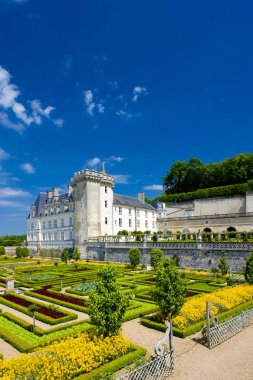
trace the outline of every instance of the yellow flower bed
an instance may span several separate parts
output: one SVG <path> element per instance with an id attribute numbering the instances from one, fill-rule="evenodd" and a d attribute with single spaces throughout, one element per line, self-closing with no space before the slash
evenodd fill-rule
<path id="1" fill-rule="evenodd" d="M 253 286 L 249 285 L 238 285 L 238 286 L 230 288 L 223 289 L 212 293 L 206 294 L 188 301 L 183 305 L 178 316 L 173 319 L 174 326 L 183 329 L 191 324 L 196 323 L 200 321 L 205 319 L 206 307 L 206 301 L 213 301 L 218 305 L 213 305 L 211 310 L 212 314 L 217 314 L 222 311 L 228 310 L 233 308 L 252 299 L 253 297 Z"/>
<path id="2" fill-rule="evenodd" d="M 0 378 L 3 380 L 10 380 L 19 379 L 26 380 L 30 379 L 47 380 L 64 380 L 71 379 L 80 374 L 89 372 L 93 369 L 101 365 L 127 353 L 133 349 L 133 345 L 121 336 L 116 336 L 104 338 L 94 336 L 92 337 L 84 333 L 76 337 L 70 337 L 63 341 L 58 342 L 30 354 L 22 354 L 15 358 L 6 360 L 0 363 Z"/>

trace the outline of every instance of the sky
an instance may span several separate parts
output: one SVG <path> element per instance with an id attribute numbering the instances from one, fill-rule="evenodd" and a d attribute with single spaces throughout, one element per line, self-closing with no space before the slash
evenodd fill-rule
<path id="1" fill-rule="evenodd" d="M 137 197 L 138 191 L 145 191 L 146 196 L 153 198 L 162 193 L 162 178 L 173 163 L 178 160 L 185 161 L 196 156 L 204 162 L 216 162 L 239 153 L 252 152 L 253 120 L 253 1 L 238 1 L 144 0 L 0 0 L 0 235 L 25 233 L 29 209 L 39 192 L 58 185 L 63 193 L 74 172 L 87 168 L 99 170 L 103 161 L 108 173 L 115 177 L 115 192 Z"/>

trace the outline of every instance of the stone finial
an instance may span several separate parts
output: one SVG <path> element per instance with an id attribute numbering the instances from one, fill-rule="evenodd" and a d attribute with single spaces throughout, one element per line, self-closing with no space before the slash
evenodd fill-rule
<path id="1" fill-rule="evenodd" d="M 106 174 L 104 161 L 101 166 L 101 168 L 100 172 L 103 172 L 101 173 Z"/>

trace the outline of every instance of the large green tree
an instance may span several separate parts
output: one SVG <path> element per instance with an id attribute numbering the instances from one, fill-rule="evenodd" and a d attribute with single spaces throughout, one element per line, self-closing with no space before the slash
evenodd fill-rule
<path id="1" fill-rule="evenodd" d="M 181 275 L 174 261 L 166 257 L 159 262 L 157 267 L 156 274 L 156 289 L 154 292 L 154 299 L 158 305 L 160 309 L 161 314 L 164 320 L 177 314 L 184 302 L 184 294 L 186 289 L 185 282 L 181 277 Z"/>
<path id="2" fill-rule="evenodd" d="M 117 282 L 117 272 L 115 268 L 111 266 L 105 266 L 97 273 L 100 280 L 96 284 L 96 290 L 91 292 L 88 303 L 88 312 L 92 324 L 96 326 L 97 332 L 105 337 L 108 336 L 117 334 L 121 326 L 126 309 L 128 305 L 128 300 L 120 291 Z"/>
<path id="3" fill-rule="evenodd" d="M 189 192 L 199 189 L 222 186 L 227 185 L 244 183 L 253 178 L 253 153 L 243 153 L 216 163 L 209 162 L 211 163 L 204 164 L 197 158 L 190 158 L 188 162 L 178 161 L 172 164 L 165 177 L 163 178 L 164 182 L 164 189 L 167 194 L 171 194 Z"/>

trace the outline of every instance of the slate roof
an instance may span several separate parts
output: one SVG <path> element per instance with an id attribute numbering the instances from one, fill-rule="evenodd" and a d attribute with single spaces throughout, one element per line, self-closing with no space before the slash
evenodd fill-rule
<path id="1" fill-rule="evenodd" d="M 43 207 L 48 199 L 48 197 L 47 193 L 41 192 L 38 196 L 34 204 L 36 207 L 36 214 L 35 212 L 36 217 L 40 216 L 42 213 L 42 211 Z M 60 204 L 63 203 L 64 200 L 72 200 L 71 194 L 70 197 L 68 193 L 62 193 L 64 194 L 60 194 L 58 198 L 58 201 Z"/>
<path id="2" fill-rule="evenodd" d="M 147 209 L 153 211 L 155 211 L 154 207 L 147 203 L 143 203 L 136 198 L 131 197 L 123 195 L 115 194 L 113 196 L 113 204 L 125 205 L 125 206 L 142 208 Z"/>

